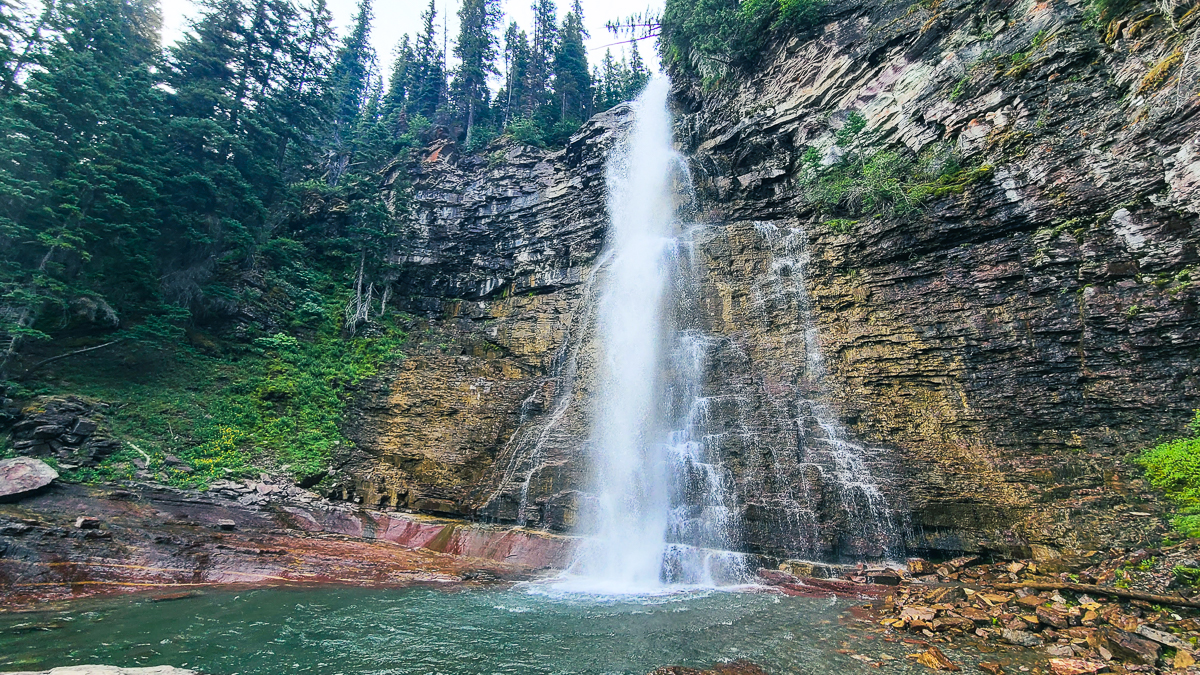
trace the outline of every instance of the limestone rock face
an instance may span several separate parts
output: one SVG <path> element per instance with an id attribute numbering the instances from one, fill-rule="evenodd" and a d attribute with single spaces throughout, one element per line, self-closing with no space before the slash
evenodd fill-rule
<path id="1" fill-rule="evenodd" d="M 1200 116 L 1193 71 L 1174 71 L 1166 85 L 1152 76 L 1200 14 L 1180 19 L 1178 31 L 1162 18 L 1119 20 L 1103 32 L 1083 25 L 1083 8 L 1069 3 L 946 2 L 911 6 L 869 1 L 839 2 L 826 24 L 774 46 L 754 71 L 713 90 L 676 82 L 677 141 L 690 160 L 698 220 L 691 243 L 698 293 L 687 321 L 708 340 L 703 379 L 710 437 L 735 486 L 744 549 L 786 558 L 878 555 L 882 549 L 848 527 L 855 510 L 833 486 L 836 442 L 855 444 L 890 508 L 888 516 L 909 549 L 1047 555 L 1132 543 L 1164 526 L 1127 456 L 1165 435 L 1178 435 L 1200 402 L 1199 313 Z M 449 146 L 432 148 L 415 169 L 415 208 L 393 295 L 419 320 L 409 354 L 364 391 L 346 425 L 355 447 L 344 452 L 344 496 L 379 505 L 571 530 L 587 510 L 588 397 L 596 364 L 591 321 L 605 230 L 604 155 L 631 117 L 624 105 L 593 119 L 558 153 L 510 145 L 484 156 L 460 156 Z M 868 210 L 837 221 L 813 206 L 805 154 L 818 147 L 828 156 L 852 111 L 865 119 L 864 142 L 919 157 L 953 155 L 963 169 L 908 213 Z M 844 431 L 821 429 L 831 415 Z"/>
<path id="2" fill-rule="evenodd" d="M 44 462 L 36 459 L 25 457 L 17 457 L 0 461 L 0 501 L 10 501 L 35 492 L 47 486 L 58 477 L 57 472 Z"/>

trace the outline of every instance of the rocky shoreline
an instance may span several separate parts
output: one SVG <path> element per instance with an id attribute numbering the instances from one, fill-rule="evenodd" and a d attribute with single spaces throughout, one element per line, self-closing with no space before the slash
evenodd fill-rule
<path id="1" fill-rule="evenodd" d="M 305 489 L 264 481 L 223 481 L 207 493 L 142 483 L 96 486 L 55 483 L 14 503 L 0 504 L 0 612 L 38 608 L 48 602 L 135 592 L 173 595 L 211 586 L 325 584 L 347 584 L 382 588 L 424 583 L 483 583 L 523 580 L 562 566 L 573 548 L 573 538 L 509 527 L 503 528 L 412 514 L 372 511 L 323 499 Z"/>
<path id="2" fill-rule="evenodd" d="M 419 584 L 488 584 L 531 579 L 567 565 L 576 539 L 537 530 L 492 526 L 411 513 L 377 511 L 330 499 L 265 474 L 258 480 L 218 481 L 206 493 L 138 482 L 93 486 L 54 482 L 0 505 L 0 612 L 39 609 L 47 604 L 101 595 L 148 593 L 162 600 L 184 597 L 204 587 L 340 584 L 382 588 Z M 1200 673 L 1200 595 L 1194 587 L 1200 577 L 1200 539 L 1152 548 L 1087 552 L 1040 560 L 989 560 L 973 555 L 936 563 L 914 557 L 904 566 L 844 566 L 793 560 L 757 572 L 760 583 L 782 594 L 815 597 L 839 596 L 872 601 L 842 617 L 856 629 L 869 631 L 861 645 L 847 642 L 839 652 L 880 667 L 893 656 L 869 654 L 870 639 L 912 646 L 911 660 L 933 671 L 962 670 L 956 653 L 973 652 L 968 661 L 987 672 L 1080 675 L 1091 673 Z"/>
<path id="3" fill-rule="evenodd" d="M 1093 673 L 1200 673 L 1200 594 L 1194 586 L 1200 540 L 1134 551 L 1089 552 L 1055 559 L 990 562 L 974 555 L 937 563 L 911 558 L 904 569 L 862 567 L 842 569 L 837 579 L 797 576 L 789 571 L 839 571 L 832 567 L 794 562 L 782 564 L 780 570 L 759 570 L 761 579 L 789 595 L 838 596 L 873 600 L 859 609 L 885 641 L 909 643 L 916 650 L 908 657 L 934 672 L 963 670 L 947 652 L 966 650 L 989 655 L 977 667 L 992 674 L 1026 672 L 1045 675 L 1085 675 Z M 842 652 L 865 662 L 883 665 L 877 658 L 852 644 Z"/>

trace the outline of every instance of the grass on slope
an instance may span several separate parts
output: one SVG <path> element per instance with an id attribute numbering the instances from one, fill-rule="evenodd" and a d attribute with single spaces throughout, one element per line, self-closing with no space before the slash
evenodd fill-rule
<path id="1" fill-rule="evenodd" d="M 55 378 L 27 392 L 36 395 L 78 395 L 112 404 L 105 413 L 109 433 L 124 441 L 121 449 L 95 469 L 83 468 L 64 473 L 69 480 L 91 481 L 132 477 L 137 469 L 133 463 L 148 455 L 150 472 L 165 474 L 170 484 L 203 488 L 214 480 L 251 474 L 264 466 L 300 477 L 315 476 L 327 468 L 334 448 L 347 442 L 338 426 L 353 387 L 375 374 L 383 363 L 400 359 L 406 336 L 395 315 L 376 321 L 369 337 L 343 337 L 340 332 L 340 303 L 329 303 L 314 330 L 296 331 L 301 337 L 283 331 L 245 343 L 198 349 L 187 343 L 155 347 L 139 346 L 79 358 L 58 369 Z M 166 455 L 174 455 L 192 470 L 183 470 L 164 461 Z"/>

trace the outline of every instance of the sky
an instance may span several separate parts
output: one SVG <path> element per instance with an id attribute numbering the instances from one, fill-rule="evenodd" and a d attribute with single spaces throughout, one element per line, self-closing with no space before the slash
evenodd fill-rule
<path id="1" fill-rule="evenodd" d="M 372 42 L 380 62 L 380 68 L 385 78 L 391 67 L 395 47 L 405 33 L 414 38 L 421 29 L 420 15 L 428 5 L 428 0 L 374 0 L 374 21 L 372 31 Z M 585 25 L 591 36 L 586 42 L 589 66 L 599 64 L 603 58 L 606 46 L 624 39 L 613 35 L 605 29 L 606 22 L 648 10 L 661 10 L 662 0 L 581 0 Z M 165 44 L 171 44 L 181 36 L 187 26 L 187 20 L 195 15 L 195 6 L 191 0 L 160 0 L 162 4 Z M 527 33 L 532 33 L 531 0 L 501 0 L 505 15 L 499 33 L 514 19 Z M 458 29 L 457 14 L 460 0 L 437 0 L 439 40 L 442 20 L 447 19 L 451 53 Z M 327 0 L 340 34 L 344 34 L 352 19 L 358 0 Z M 656 71 L 657 56 L 653 39 L 639 43 L 639 50 L 644 61 Z M 560 24 L 571 4 L 571 0 L 557 0 Z M 629 45 L 613 45 L 613 55 L 619 59 L 623 50 L 629 50 Z"/>

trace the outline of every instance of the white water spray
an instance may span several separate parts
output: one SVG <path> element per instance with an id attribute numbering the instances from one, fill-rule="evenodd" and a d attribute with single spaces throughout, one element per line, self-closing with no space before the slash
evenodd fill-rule
<path id="1" fill-rule="evenodd" d="M 667 106 L 669 82 L 662 78 L 651 81 L 634 105 L 634 123 L 625 142 L 613 150 L 607 168 L 610 261 L 604 273 L 597 322 L 601 357 L 590 447 L 592 463 L 592 533 L 559 588 L 603 594 L 652 593 L 682 585 L 711 586 L 737 577 L 742 554 L 728 551 L 732 504 L 720 466 L 709 458 L 698 440 L 706 408 L 699 381 L 704 361 L 702 338 L 672 323 L 674 304 L 691 267 L 683 259 L 689 249 L 677 215 L 691 193 L 685 163 L 672 147 L 671 119 Z"/>
<path id="2" fill-rule="evenodd" d="M 670 118 L 667 109 L 668 81 L 660 78 L 651 81 L 635 104 L 635 124 L 626 142 L 612 153 L 607 168 L 608 207 L 610 215 L 609 245 L 612 255 L 599 305 L 598 322 L 602 359 L 592 444 L 593 493 L 596 497 L 594 537 L 583 547 L 573 571 L 599 592 L 640 592 L 659 588 L 665 547 L 668 507 L 665 466 L 659 443 L 657 396 L 663 336 L 664 292 L 670 283 L 675 219 L 674 175 L 681 161 L 672 148 Z"/>

